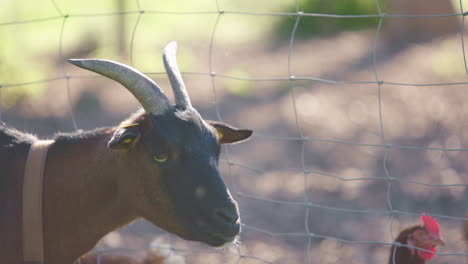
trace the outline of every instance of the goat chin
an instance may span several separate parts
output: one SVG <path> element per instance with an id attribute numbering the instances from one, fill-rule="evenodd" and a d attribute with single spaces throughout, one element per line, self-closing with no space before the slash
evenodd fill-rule
<path id="1" fill-rule="evenodd" d="M 241 241 L 240 241 L 237 236 L 233 241 L 229 242 L 227 242 L 219 247 L 218 248 L 218 249 L 228 251 L 231 253 L 237 253 L 240 249 Z"/>

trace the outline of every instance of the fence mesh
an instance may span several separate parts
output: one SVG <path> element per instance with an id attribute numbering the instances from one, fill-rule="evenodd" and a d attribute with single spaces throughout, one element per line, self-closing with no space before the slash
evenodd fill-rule
<path id="1" fill-rule="evenodd" d="M 383 14 L 379 1 L 375 1 L 378 13 L 358 15 L 309 13 L 302 11 L 299 1 L 295 1 L 295 12 L 263 12 L 226 10 L 220 0 L 213 1 L 213 9 L 205 11 L 171 11 L 147 10 L 143 4 L 136 0 L 136 11 L 97 13 L 68 13 L 62 9 L 59 1 L 50 0 L 56 11 L 56 16 L 1 22 L 0 28 L 53 21 L 61 21 L 59 40 L 59 72 L 57 76 L 39 80 L 26 80 L 20 83 L 0 83 L 0 99 L 3 90 L 45 83 L 50 86 L 56 82 L 65 83 L 69 116 L 73 129 L 80 129 L 80 123 L 75 114 L 72 97 L 73 83 L 78 80 L 93 81 L 100 78 L 93 75 L 78 75 L 70 73 L 65 65 L 68 58 L 64 55 L 67 26 L 70 20 L 133 15 L 138 16 L 132 28 L 128 55 L 130 63 L 135 64 L 134 55 L 138 53 L 136 36 L 143 17 L 165 15 L 188 18 L 193 15 L 215 16 L 208 42 L 207 65 L 198 71 L 184 71 L 183 76 L 202 77 L 204 84 L 210 86 L 213 107 L 206 111 L 221 121 L 225 120 L 224 101 L 220 101 L 223 92 L 223 81 L 246 82 L 265 87 L 278 82 L 286 87 L 282 90 L 290 96 L 289 101 L 278 101 L 275 95 L 257 95 L 262 100 L 274 100 L 288 107 L 294 129 L 285 135 L 277 134 L 274 129 L 261 129 L 255 133 L 252 144 L 257 144 L 256 154 L 248 157 L 267 155 L 270 148 L 261 146 L 284 144 L 286 152 L 278 157 L 291 162 L 284 171 L 273 164 L 258 164 L 253 160 L 242 159 L 242 151 L 253 150 L 237 146 L 227 147 L 222 156 L 223 171 L 233 193 L 240 203 L 242 215 L 246 214 L 241 240 L 246 242 L 234 250 L 214 250 L 198 245 L 186 244 L 174 238 L 168 238 L 172 250 L 185 256 L 187 262 L 202 263 L 208 259 L 214 263 L 339 263 L 347 260 L 351 263 L 382 263 L 398 232 L 406 223 L 417 222 L 418 216 L 424 212 L 436 217 L 442 222 L 442 235 L 445 228 L 450 229 L 450 235 L 446 238 L 448 246 L 437 253 L 436 263 L 463 263 L 468 256 L 461 237 L 453 234 L 462 233 L 461 224 L 468 219 L 463 216 L 466 210 L 466 190 L 467 185 L 466 169 L 461 165 L 448 172 L 459 176 L 440 181 L 433 177 L 406 177 L 404 170 L 398 168 L 399 162 L 388 162 L 400 154 L 402 160 L 423 154 L 431 159 L 435 155 L 460 156 L 463 164 L 464 152 L 468 151 L 458 140 L 458 144 L 428 144 L 423 140 L 395 140 L 394 132 L 387 132 L 395 123 L 387 123 L 385 107 L 390 105 L 400 88 L 411 90 L 413 86 L 417 93 L 430 93 L 430 88 L 453 89 L 459 92 L 468 81 L 414 82 L 393 81 L 382 77 L 381 68 L 388 59 L 379 57 L 379 46 L 383 26 L 387 20 L 401 18 L 436 18 L 456 16 L 461 18 L 458 57 L 464 64 L 464 69 L 467 73 L 464 38 L 464 18 L 466 14 L 461 0 L 459 4 L 460 12 L 455 14 L 419 15 Z M 302 20 L 310 17 L 338 19 L 379 18 L 374 33 L 365 35 L 366 39 L 372 37 L 369 53 L 371 58 L 370 67 L 373 78 L 344 80 L 320 76 L 301 76 L 293 64 L 298 55 L 294 51 L 303 41 L 296 38 L 297 29 Z M 228 74 L 218 70 L 216 58 L 217 44 L 216 37 L 226 17 L 241 19 L 246 16 L 289 16 L 295 20 L 287 47 L 287 74 L 270 77 Z M 342 88 L 348 85 L 359 92 L 360 87 L 371 93 L 376 117 L 378 134 L 369 141 L 348 137 L 344 139 L 316 136 L 310 131 L 318 126 L 306 121 L 308 108 L 318 102 L 307 94 L 311 90 L 339 93 Z M 339 152 L 344 151 L 359 154 L 364 152 L 377 158 L 375 175 L 362 175 L 354 170 L 342 170 L 344 177 L 333 170 L 321 170 L 319 166 L 312 165 L 317 155 L 332 153 L 326 151 L 313 154 L 312 147 L 323 149 L 337 148 Z M 358 192 L 368 200 L 379 199 L 383 194 L 385 203 L 378 208 L 364 208 L 357 203 L 346 203 L 339 200 L 330 203 L 311 192 L 311 186 L 319 183 L 321 190 L 329 190 L 328 184 L 341 187 L 345 185 L 358 186 L 364 182 L 372 182 L 380 194 L 375 194 L 357 186 Z M 417 193 L 428 192 L 436 196 L 448 188 L 457 188 L 461 194 L 452 205 L 453 200 L 434 201 L 424 196 L 427 201 L 400 193 L 405 187 L 419 189 Z M 301 183 L 302 191 L 289 196 L 280 191 L 276 194 L 266 191 L 255 192 L 261 179 L 268 190 L 268 182 L 280 181 L 280 186 L 288 185 L 288 181 Z M 115 247 L 104 246 L 94 249 L 98 256 L 142 250 L 123 244 Z M 254 115 L 257 110 L 255 103 L 248 103 L 249 98 L 236 99 L 242 107 L 235 108 L 229 105 L 232 110 Z M 138 221 L 120 232 L 124 235 L 145 236 L 146 229 L 139 226 L 145 224 Z M 255 212 L 259 207 L 261 214 L 276 211 L 290 215 L 284 219 L 273 213 L 260 222 L 254 219 L 263 217 Z M 366 218 L 373 223 L 368 229 L 384 227 L 377 235 L 361 235 L 357 233 L 368 232 Z M 279 115 L 275 106 L 262 116 Z M 282 225 L 264 224 L 277 217 Z M 155 77 L 164 76 L 164 72 L 144 72 Z M 298 254 L 297 258 L 280 255 L 288 251 Z M 342 163 L 335 152 L 330 162 Z M 377 247 L 381 250 L 379 256 L 369 252 Z M 328 221 L 336 223 L 338 227 L 330 227 L 323 223 Z M 352 97 L 353 91 L 346 90 L 344 96 Z M 0 106 L 0 120 L 6 115 Z M 246 182 L 252 181 L 252 188 L 246 188 Z M 400 117 L 417 121 L 418 117 Z M 189 93 L 196 93 L 196 88 L 190 88 Z M 463 134 L 463 129 L 457 129 L 459 135 Z M 447 172 L 447 168 L 433 173 Z M 344 255 L 332 259 L 333 254 Z M 212 260 L 205 256 L 216 255 Z M 393 98 L 385 102 L 386 96 Z M 403 66 L 398 71 L 405 71 Z"/>

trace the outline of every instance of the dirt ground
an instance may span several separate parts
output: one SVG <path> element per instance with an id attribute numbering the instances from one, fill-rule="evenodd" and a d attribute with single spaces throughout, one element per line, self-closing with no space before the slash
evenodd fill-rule
<path id="1" fill-rule="evenodd" d="M 418 222 L 420 212 L 460 218 L 468 211 L 468 151 L 468 123 L 464 122 L 468 112 L 467 75 L 464 68 L 460 36 L 455 35 L 429 42 L 412 44 L 403 49 L 394 50 L 382 39 L 377 48 L 375 69 L 373 62 L 374 31 L 343 33 L 323 38 L 296 41 L 292 49 L 290 71 L 288 73 L 288 44 L 258 43 L 254 46 L 216 47 L 213 55 L 214 83 L 208 74 L 184 74 L 194 105 L 206 119 L 218 119 L 216 108 L 223 120 L 237 126 L 251 128 L 256 132 L 250 141 L 229 147 L 222 155 L 222 169 L 229 187 L 240 205 L 244 228 L 241 237 L 242 244 L 238 249 L 214 250 L 197 243 L 185 242 L 141 220 L 106 236 L 95 249 L 103 254 L 142 254 L 154 239 L 170 245 L 189 263 L 307 263 L 308 258 L 314 263 L 386 263 L 390 246 L 379 242 L 391 243 L 398 230 Z M 83 71 L 67 66 L 66 70 L 72 75 L 69 85 L 74 117 L 79 128 L 85 129 L 116 124 L 139 106 L 126 90 L 103 78 L 85 78 Z M 17 106 L 2 112 L 2 119 L 9 125 L 47 137 L 57 131 L 73 131 L 65 80 L 51 81 L 43 95 L 27 99 Z M 439 251 L 444 254 L 468 253 L 463 240 L 462 228 L 463 220 L 440 218 L 442 236 L 447 245 Z M 207 47 L 200 44 L 196 68 L 208 73 Z M 432 263 L 465 263 L 467 256 L 436 256 Z M 153 75 L 154 79 L 171 95 L 165 75 Z M 314 80 L 287 80 L 289 75 L 338 81 L 326 82 Z M 221 76 L 237 74 L 256 80 L 238 80 Z M 448 85 L 416 86 L 407 84 L 435 84 L 439 83 L 463 83 Z M 383 84 L 379 87 L 376 82 L 375 70 Z M 451 152 L 439 149 L 458 149 Z"/>

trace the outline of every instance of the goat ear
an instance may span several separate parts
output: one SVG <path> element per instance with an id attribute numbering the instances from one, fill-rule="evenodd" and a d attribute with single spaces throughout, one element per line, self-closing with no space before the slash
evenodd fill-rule
<path id="1" fill-rule="evenodd" d="M 140 138 L 140 132 L 139 125 L 137 124 L 132 124 L 134 125 L 130 125 L 123 127 L 118 128 L 114 133 L 112 137 L 108 143 L 108 147 L 111 149 L 115 149 L 128 150 L 134 147 Z"/>
<path id="2" fill-rule="evenodd" d="M 206 121 L 217 130 L 219 141 L 222 144 L 233 143 L 242 141 L 247 139 L 252 135 L 253 131 L 248 129 L 240 129 L 230 126 L 230 125 L 219 122 L 211 121 Z"/>

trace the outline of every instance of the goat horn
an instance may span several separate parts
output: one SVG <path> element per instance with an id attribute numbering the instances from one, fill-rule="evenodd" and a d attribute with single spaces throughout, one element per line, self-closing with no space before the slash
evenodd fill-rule
<path id="1" fill-rule="evenodd" d="M 156 115 L 160 115 L 172 108 L 168 99 L 159 86 L 152 80 L 139 71 L 129 66 L 109 60 L 89 59 L 68 59 L 69 62 L 77 66 L 100 74 L 118 82 L 128 89 L 136 98 L 141 104 L 147 113 L 150 113 Z"/>
<path id="2" fill-rule="evenodd" d="M 164 49 L 163 58 L 164 65 L 172 87 L 174 95 L 176 105 L 185 108 L 190 108 L 191 104 L 189 96 L 186 89 L 179 69 L 176 60 L 177 43 L 174 41 L 166 45 Z"/>

